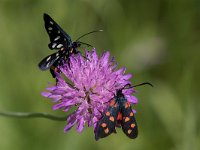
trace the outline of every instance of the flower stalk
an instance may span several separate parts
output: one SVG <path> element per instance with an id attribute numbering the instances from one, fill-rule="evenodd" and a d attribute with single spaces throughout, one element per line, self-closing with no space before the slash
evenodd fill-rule
<path id="1" fill-rule="evenodd" d="M 6 117 L 21 118 L 44 118 L 56 121 L 66 121 L 66 118 L 69 116 L 58 116 L 46 113 L 32 112 L 0 112 L 0 116 Z"/>

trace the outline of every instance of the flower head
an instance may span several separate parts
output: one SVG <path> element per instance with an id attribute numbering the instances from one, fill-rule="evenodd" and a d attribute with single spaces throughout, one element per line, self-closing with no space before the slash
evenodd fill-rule
<path id="1" fill-rule="evenodd" d="M 45 97 L 51 98 L 56 104 L 53 106 L 53 110 L 62 109 L 67 112 L 71 107 L 76 107 L 75 111 L 67 117 L 67 124 L 64 130 L 66 132 L 76 124 L 76 128 L 78 132 L 82 131 L 86 123 L 87 123 L 89 127 L 96 124 L 98 120 L 109 104 L 109 100 L 114 97 L 117 89 L 120 89 L 126 85 L 132 83 L 128 80 L 133 76 L 130 74 L 125 74 L 125 68 L 123 68 L 116 70 L 117 65 L 114 59 L 110 59 L 110 53 L 105 51 L 99 59 L 97 55 L 95 48 L 92 52 L 86 51 L 85 52 L 86 59 L 79 54 L 71 56 L 69 62 L 65 63 L 59 68 L 63 75 L 59 74 L 55 74 L 58 81 L 56 85 L 47 88 L 48 92 L 44 92 L 41 94 Z M 135 90 L 132 89 L 124 89 L 123 92 L 129 102 L 133 104 L 137 103 L 137 98 L 131 95 Z M 66 82 L 66 78 L 71 81 L 72 85 Z"/>

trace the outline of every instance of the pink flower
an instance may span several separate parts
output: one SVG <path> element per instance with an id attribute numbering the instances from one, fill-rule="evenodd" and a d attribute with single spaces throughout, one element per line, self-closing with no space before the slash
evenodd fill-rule
<path id="1" fill-rule="evenodd" d="M 120 89 L 130 82 L 129 80 L 133 75 L 129 74 L 124 75 L 126 68 L 122 68 L 118 70 L 116 70 L 117 65 L 113 58 L 110 61 L 110 54 L 108 51 L 103 53 L 99 59 L 95 50 L 94 48 L 92 52 L 85 51 L 86 58 L 84 58 L 79 54 L 70 56 L 70 62 L 66 62 L 61 66 L 59 68 L 63 74 L 55 74 L 58 81 L 57 85 L 52 86 L 47 88 L 48 92 L 44 92 L 41 94 L 45 97 L 51 98 L 56 104 L 53 107 L 54 110 L 61 109 L 66 112 L 70 109 L 75 107 L 75 111 L 68 116 L 67 120 L 67 124 L 64 130 L 66 132 L 70 129 L 75 125 L 78 132 L 82 132 L 83 129 L 86 123 L 90 127 L 96 124 L 99 118 L 101 118 L 103 112 L 105 111 L 109 104 L 110 99 L 114 97 L 117 89 Z M 129 102 L 133 104 L 137 104 L 137 99 L 131 94 L 135 91 L 132 89 L 124 89 L 123 93 Z M 72 85 L 67 83 L 72 83 Z"/>

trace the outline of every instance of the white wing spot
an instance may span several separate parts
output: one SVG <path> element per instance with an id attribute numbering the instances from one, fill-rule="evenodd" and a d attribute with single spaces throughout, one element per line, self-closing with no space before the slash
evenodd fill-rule
<path id="1" fill-rule="evenodd" d="M 52 44 L 52 48 L 56 48 L 54 47 L 58 44 L 54 43 Z"/>
<path id="2" fill-rule="evenodd" d="M 64 38 L 64 41 L 66 41 L 66 38 Z"/>
<path id="3" fill-rule="evenodd" d="M 60 30 L 58 30 L 58 34 L 60 34 Z"/>
<path id="4" fill-rule="evenodd" d="M 56 57 L 59 56 L 59 52 L 58 54 L 57 52 Z"/>
<path id="5" fill-rule="evenodd" d="M 50 56 L 45 60 L 48 61 L 51 59 L 51 56 Z"/>
<path id="6" fill-rule="evenodd" d="M 50 64 L 50 62 L 48 62 L 46 66 L 48 68 Z"/>
<path id="7" fill-rule="evenodd" d="M 57 45 L 57 48 L 61 48 L 63 45 L 64 44 L 61 44 Z"/>
<path id="8" fill-rule="evenodd" d="M 50 23 L 51 24 L 53 25 L 53 22 L 51 20 Z"/>
<path id="9" fill-rule="evenodd" d="M 52 30 L 54 28 L 50 27 L 49 26 L 48 30 Z"/>
<path id="10" fill-rule="evenodd" d="M 61 38 L 60 37 L 60 36 L 58 36 L 53 40 L 56 41 Z"/>

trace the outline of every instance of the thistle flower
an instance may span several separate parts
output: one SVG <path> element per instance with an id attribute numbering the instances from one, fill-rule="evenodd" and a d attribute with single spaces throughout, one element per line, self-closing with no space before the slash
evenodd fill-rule
<path id="1" fill-rule="evenodd" d="M 67 124 L 63 131 L 66 132 L 70 129 L 76 124 L 76 130 L 81 133 L 86 123 L 90 126 L 88 127 L 95 126 L 97 122 L 101 117 L 103 112 L 105 111 L 109 104 L 109 100 L 116 94 L 116 90 L 121 88 L 128 84 L 132 83 L 128 80 L 133 76 L 130 74 L 124 74 L 126 69 L 125 67 L 118 70 L 116 70 L 117 65 L 113 58 L 110 61 L 110 54 L 108 51 L 103 53 L 99 59 L 94 48 L 91 52 L 85 51 L 86 58 L 84 58 L 79 54 L 71 56 L 69 62 L 65 63 L 59 68 L 63 75 L 59 74 L 55 74 L 58 81 L 56 85 L 47 88 L 47 92 L 43 92 L 42 95 L 51 99 L 56 103 L 53 107 L 53 110 L 61 109 L 66 112 L 71 108 L 76 107 L 74 112 L 68 116 L 67 120 Z M 135 91 L 132 89 L 124 89 L 123 92 L 129 102 L 133 104 L 137 104 L 137 98 L 131 95 Z M 72 86 L 66 82 L 66 78 L 72 82 L 73 86 Z"/>

